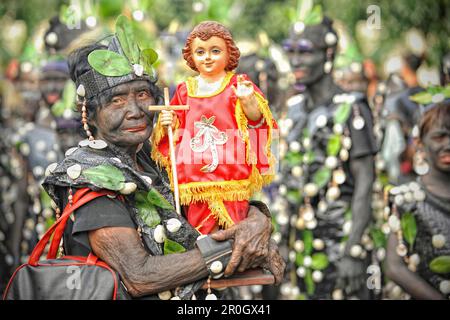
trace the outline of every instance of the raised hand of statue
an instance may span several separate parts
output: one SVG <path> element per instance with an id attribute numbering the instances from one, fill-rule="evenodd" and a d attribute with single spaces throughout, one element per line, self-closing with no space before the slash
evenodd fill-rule
<path id="1" fill-rule="evenodd" d="M 343 257 L 337 264 L 338 278 L 336 284 L 337 288 L 343 289 L 347 295 L 349 295 L 358 292 L 364 284 L 365 274 L 364 266 L 363 262 L 353 258 L 349 257 Z"/>
<path id="2" fill-rule="evenodd" d="M 232 87 L 236 96 L 240 101 L 244 112 L 248 119 L 253 120 L 251 121 L 256 121 L 260 119 L 262 115 L 258 108 L 258 103 L 255 96 L 252 82 L 245 79 L 243 75 L 238 75 L 237 80 L 237 87 Z"/>

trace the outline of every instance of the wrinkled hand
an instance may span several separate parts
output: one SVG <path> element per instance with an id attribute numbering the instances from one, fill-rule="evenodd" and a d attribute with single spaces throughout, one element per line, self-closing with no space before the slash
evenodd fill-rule
<path id="1" fill-rule="evenodd" d="M 364 265 L 362 261 L 349 257 L 344 257 L 338 262 L 337 266 L 338 272 L 337 287 L 343 289 L 347 294 L 351 294 L 357 292 L 364 284 L 365 274 Z"/>
<path id="2" fill-rule="evenodd" d="M 159 119 L 161 125 L 166 127 L 170 126 L 174 129 L 175 125 L 177 117 L 174 111 L 162 110 Z"/>
<path id="3" fill-rule="evenodd" d="M 269 246 L 269 252 L 265 262 L 262 266 L 270 271 L 274 275 L 275 281 L 275 285 L 279 285 L 283 279 L 284 273 L 286 267 L 286 263 L 281 256 L 277 245 L 274 240 L 271 240 Z"/>
<path id="4" fill-rule="evenodd" d="M 228 229 L 219 231 L 210 235 L 212 238 L 218 241 L 223 241 L 229 239 L 234 239 L 233 250 L 232 255 L 225 271 L 225 277 L 234 273 L 236 269 L 241 272 L 255 265 L 263 265 L 269 254 L 269 241 L 272 229 L 271 220 L 257 209 L 256 207 L 250 206 L 248 217 L 244 220 Z"/>

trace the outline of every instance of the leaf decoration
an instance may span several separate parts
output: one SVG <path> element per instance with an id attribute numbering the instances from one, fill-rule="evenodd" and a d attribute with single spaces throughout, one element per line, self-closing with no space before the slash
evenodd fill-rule
<path id="1" fill-rule="evenodd" d="M 304 254 L 308 256 L 311 255 L 313 248 L 313 244 L 312 246 L 313 240 L 313 234 L 311 230 L 305 230 L 303 235 L 304 247 Z"/>
<path id="2" fill-rule="evenodd" d="M 289 151 L 286 155 L 284 159 L 288 164 L 289 166 L 293 167 L 302 163 L 302 156 L 300 153 L 296 152 Z"/>
<path id="3" fill-rule="evenodd" d="M 296 190 L 292 189 L 294 190 L 289 190 L 286 195 L 287 200 L 292 203 L 296 204 L 300 202 L 301 200 L 301 194 L 299 190 L 297 188 Z"/>
<path id="4" fill-rule="evenodd" d="M 297 253 L 296 256 L 296 265 L 299 266 L 303 266 L 304 256 L 302 253 Z"/>
<path id="5" fill-rule="evenodd" d="M 186 251 L 186 249 L 180 244 L 174 241 L 167 238 L 164 243 L 164 255 L 166 255 L 176 253 L 181 253 Z"/>
<path id="6" fill-rule="evenodd" d="M 414 95 L 410 97 L 410 100 L 419 104 L 424 105 L 431 103 L 432 99 L 432 94 L 428 92 L 424 91 L 426 92 L 421 92 Z"/>
<path id="7" fill-rule="evenodd" d="M 156 62 L 158 59 L 158 55 L 156 51 L 150 48 L 141 51 L 140 58 L 140 62 L 144 67 L 144 72 L 153 78 L 157 77 L 156 76 L 156 72 L 153 66 Z"/>
<path id="8" fill-rule="evenodd" d="M 417 229 L 415 217 L 410 213 L 404 213 L 401 219 L 401 226 L 403 234 L 404 237 L 406 241 L 410 246 L 410 250 L 412 250 L 416 236 L 417 232 Z"/>
<path id="9" fill-rule="evenodd" d="M 123 51 L 125 55 L 128 59 L 131 64 L 135 64 L 139 63 L 140 55 L 140 51 L 135 38 L 132 26 L 128 18 L 123 15 L 121 15 L 117 18 L 115 28 L 117 36 Z"/>
<path id="10" fill-rule="evenodd" d="M 315 290 L 315 285 L 312 276 L 312 270 L 308 268 L 307 270 L 306 268 L 305 280 L 306 290 L 309 296 L 313 295 Z"/>
<path id="11" fill-rule="evenodd" d="M 147 195 L 147 199 L 150 203 L 163 209 L 170 210 L 175 210 L 173 206 L 156 190 L 157 189 L 151 188 Z"/>
<path id="12" fill-rule="evenodd" d="M 446 255 L 448 256 L 440 256 L 432 260 L 429 265 L 431 271 L 432 271 L 439 274 L 446 274 L 450 273 L 450 256 Z"/>
<path id="13" fill-rule="evenodd" d="M 315 5 L 313 9 L 312 10 L 303 21 L 305 25 L 317 25 L 321 23 L 323 19 L 322 8 L 320 5 Z"/>
<path id="14" fill-rule="evenodd" d="M 312 255 L 312 261 L 311 268 L 315 270 L 323 270 L 327 268 L 329 264 L 329 261 L 327 255 L 324 253 L 317 253 Z"/>
<path id="15" fill-rule="evenodd" d="M 315 159 L 315 153 L 311 150 L 307 151 L 303 156 L 303 162 L 308 165 L 313 163 Z"/>
<path id="16" fill-rule="evenodd" d="M 138 210 L 138 214 L 147 225 L 152 228 L 156 227 L 161 221 L 160 217 L 155 207 L 147 198 L 146 192 L 138 191 L 135 195 L 135 199 L 136 207 Z"/>
<path id="17" fill-rule="evenodd" d="M 373 240 L 375 248 L 384 248 L 386 245 L 386 237 L 383 232 L 379 229 L 377 228 L 373 228 L 370 232 L 372 240 Z"/>
<path id="18" fill-rule="evenodd" d="M 342 136 L 335 134 L 333 134 L 329 139 L 327 145 L 327 155 L 330 156 L 335 156 L 339 153 L 341 146 L 341 141 L 340 143 L 341 137 Z"/>
<path id="19" fill-rule="evenodd" d="M 62 98 L 53 105 L 51 109 L 53 115 L 57 117 L 59 117 L 63 116 L 65 110 L 68 109 L 73 109 L 75 104 L 76 96 L 76 90 L 74 82 L 70 80 L 67 80 L 65 86 L 63 90 L 62 97 Z"/>
<path id="20" fill-rule="evenodd" d="M 346 122 L 350 115 L 351 107 L 352 106 L 348 103 L 341 103 L 337 108 L 334 115 L 334 122 L 337 123 L 342 124 Z"/>
<path id="21" fill-rule="evenodd" d="M 330 180 L 332 175 L 331 170 L 327 168 L 321 168 L 314 174 L 313 178 L 313 182 L 317 185 L 319 189 L 323 188 Z"/>
<path id="22" fill-rule="evenodd" d="M 101 165 L 87 169 L 82 172 L 83 176 L 87 178 L 89 182 L 96 186 L 100 188 L 116 191 L 121 190 L 124 186 L 125 177 L 121 171 L 115 167 L 107 164 L 108 165 Z"/>
<path id="23" fill-rule="evenodd" d="M 298 10 L 297 8 L 298 14 L 298 20 L 300 21 L 304 21 L 308 16 L 311 12 L 313 8 L 313 0 L 299 0 L 298 3 Z"/>
<path id="24" fill-rule="evenodd" d="M 98 72 L 103 75 L 108 76 L 123 76 L 128 74 L 133 71 L 127 59 L 123 56 L 119 54 L 109 50 L 93 50 L 88 56 L 88 61 L 91 66 Z"/>

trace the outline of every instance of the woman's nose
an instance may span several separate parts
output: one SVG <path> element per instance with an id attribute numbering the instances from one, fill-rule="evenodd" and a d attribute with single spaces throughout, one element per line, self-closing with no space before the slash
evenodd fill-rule
<path id="1" fill-rule="evenodd" d="M 138 118 L 142 117 L 143 113 L 141 109 L 138 105 L 135 98 L 133 97 L 131 98 L 129 98 L 127 108 L 127 119 Z"/>

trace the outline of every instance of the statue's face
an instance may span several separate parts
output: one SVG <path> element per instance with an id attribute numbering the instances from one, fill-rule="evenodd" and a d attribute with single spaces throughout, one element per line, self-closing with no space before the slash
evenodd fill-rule
<path id="1" fill-rule="evenodd" d="M 424 137 L 423 142 L 429 164 L 433 167 L 438 170 L 446 173 L 450 173 L 450 129 L 448 126 L 444 126 L 444 121 L 440 120 L 438 125 L 432 126 Z"/>
<path id="2" fill-rule="evenodd" d="M 229 58 L 228 48 L 224 39 L 213 35 L 209 40 L 204 41 L 197 37 L 193 40 L 191 48 L 192 50 L 192 55 L 194 63 L 201 76 L 206 78 L 211 77 L 215 77 L 223 75 L 228 64 Z"/>
<path id="3" fill-rule="evenodd" d="M 44 73 L 42 78 L 40 80 L 40 87 L 43 99 L 49 107 L 50 107 L 60 99 L 66 83 L 68 79 L 68 75 L 61 72 L 53 71 L 49 71 Z"/>
<path id="4" fill-rule="evenodd" d="M 113 89 L 111 100 L 102 106 L 97 108 L 96 113 L 91 125 L 95 126 L 97 130 L 95 138 L 99 138 L 118 146 L 123 147 L 127 147 L 136 146 L 148 139 L 152 131 L 152 126 L 153 112 L 148 112 L 147 107 L 155 104 L 155 100 L 151 93 L 148 81 L 138 80 L 119 85 Z"/>

